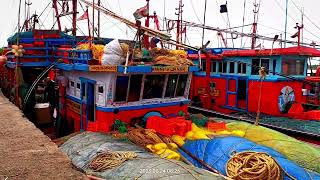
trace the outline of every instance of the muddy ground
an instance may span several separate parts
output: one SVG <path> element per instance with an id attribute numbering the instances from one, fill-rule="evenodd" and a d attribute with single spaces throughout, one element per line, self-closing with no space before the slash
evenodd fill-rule
<path id="1" fill-rule="evenodd" d="M 23 116 L 19 109 L 11 103 L 5 98 L 3 96 L 0 90 L 0 180 L 5 179 L 9 180 L 14 179 L 86 179 L 85 175 L 73 168 L 71 162 L 66 155 L 64 155 L 52 141 Z"/>

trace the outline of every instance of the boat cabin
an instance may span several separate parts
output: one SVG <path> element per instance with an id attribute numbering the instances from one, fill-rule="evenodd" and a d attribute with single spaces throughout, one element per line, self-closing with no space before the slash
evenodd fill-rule
<path id="1" fill-rule="evenodd" d="M 191 66 L 149 66 L 145 65 L 137 66 L 126 66 L 90 65 L 82 63 L 72 63 L 68 64 L 62 63 L 57 66 L 61 71 L 59 76 L 61 89 L 65 89 L 65 99 L 59 101 L 65 103 L 66 109 L 66 121 L 74 123 L 74 131 L 84 130 L 106 132 L 110 131 L 113 124 L 117 120 L 133 125 L 138 121 L 151 114 L 156 114 L 166 117 L 176 115 L 180 112 L 186 113 L 189 100 L 189 93 L 192 75 L 192 72 L 197 71 L 199 67 Z"/>
<path id="2" fill-rule="evenodd" d="M 305 82 L 307 70 L 307 64 L 310 57 L 320 57 L 320 51 L 312 48 L 304 47 L 290 47 L 290 48 L 255 50 L 231 49 L 211 49 L 211 53 L 210 57 L 202 55 L 202 70 L 196 73 L 195 71 L 191 93 L 192 98 L 202 101 L 201 106 L 207 109 L 211 109 L 226 113 L 239 112 L 250 112 L 255 113 L 259 110 L 262 113 L 277 116 L 289 116 L 289 111 L 293 103 L 297 102 L 301 104 L 307 103 L 307 98 L 311 95 Z M 199 56 L 190 51 L 188 57 L 193 58 L 196 63 L 199 63 Z M 264 80 L 261 80 L 260 69 L 262 67 L 266 68 Z"/>

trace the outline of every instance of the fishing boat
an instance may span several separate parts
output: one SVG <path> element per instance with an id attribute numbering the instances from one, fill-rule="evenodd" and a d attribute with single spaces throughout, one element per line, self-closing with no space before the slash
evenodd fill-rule
<path id="1" fill-rule="evenodd" d="M 320 52 L 303 46 L 281 49 L 258 50 L 197 48 L 182 43 L 182 29 L 179 25 L 177 40 L 172 40 L 168 34 L 142 25 L 138 17 L 135 23 L 122 17 L 102 6 L 86 0 L 80 1 L 100 12 L 112 17 L 132 28 L 136 29 L 136 38 L 132 40 L 105 39 L 101 45 L 90 35 L 81 39 L 74 35 L 70 36 L 62 33 L 60 25 L 58 31 L 45 31 L 33 29 L 25 34 L 20 32 L 9 43 L 4 73 L 12 79 L 5 79 L 9 83 L 7 92 L 12 92 L 12 100 L 23 109 L 36 108 L 44 110 L 36 113 L 42 119 L 46 113 L 55 120 L 49 124 L 55 127 L 55 137 L 63 136 L 74 132 L 80 133 L 54 141 L 61 141 L 61 150 L 72 159 L 76 167 L 91 175 L 107 179 L 114 179 L 126 177 L 133 178 L 151 179 L 155 177 L 169 179 L 173 176 L 189 179 L 205 178 L 212 179 L 237 179 L 242 168 L 233 168 L 237 158 L 254 157 L 267 161 L 267 168 L 262 167 L 259 176 L 268 179 L 294 178 L 319 177 L 319 164 L 310 162 L 320 156 L 317 148 L 275 131 L 259 126 L 231 121 L 227 119 L 221 120 L 214 117 L 209 118 L 188 113 L 188 107 L 191 97 L 194 102 L 199 99 L 199 105 L 208 109 L 216 109 L 224 113 L 257 111 L 262 114 L 280 115 L 274 108 L 279 106 L 285 111 L 291 102 L 292 104 L 286 113 L 290 114 L 296 100 L 302 100 L 308 93 L 308 89 L 298 94 L 299 88 L 311 88 L 301 83 L 305 78 L 307 58 L 320 56 Z M 25 94 L 21 95 L 21 77 L 31 82 Z M 142 14 L 148 9 L 149 0 L 147 5 L 137 10 L 145 17 L 147 26 L 149 19 L 157 17 Z M 255 170 L 251 168 L 245 176 L 257 176 Z M 164 48 L 166 43 L 175 45 L 175 50 Z M 290 81 L 284 80 L 283 73 L 295 79 Z M 39 100 L 36 104 L 30 105 L 30 97 Z M 37 70 L 38 74 L 30 79 L 27 75 Z M 45 96 L 49 105 L 40 102 Z M 269 102 L 269 109 L 261 104 Z M 87 19 L 88 9 L 82 17 Z M 182 12 L 181 0 L 178 9 Z M 53 2 L 56 10 L 58 1 Z"/>

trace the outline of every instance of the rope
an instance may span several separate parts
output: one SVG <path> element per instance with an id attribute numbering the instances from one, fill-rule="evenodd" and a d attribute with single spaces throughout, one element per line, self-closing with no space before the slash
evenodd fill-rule
<path id="1" fill-rule="evenodd" d="M 267 75 L 267 71 L 266 73 L 265 67 L 261 67 L 259 71 L 260 79 L 259 95 L 258 101 L 258 105 L 256 118 L 255 125 L 257 126 L 259 125 L 260 117 L 261 102 L 262 90 L 262 85 L 263 81 L 266 77 Z"/>
<path id="2" fill-rule="evenodd" d="M 238 180 L 253 180 L 257 179 L 262 180 L 278 180 L 283 179 L 282 176 L 282 172 L 281 174 L 282 169 L 272 157 L 265 153 L 259 152 L 241 152 L 243 153 L 238 153 L 234 155 L 228 160 L 226 169 L 227 173 L 227 176 L 233 179 Z"/>
<path id="3" fill-rule="evenodd" d="M 93 159 L 89 165 L 89 168 L 95 171 L 100 171 L 100 172 L 108 169 L 116 167 L 120 165 L 127 160 L 129 160 L 137 157 L 137 155 L 135 152 L 127 151 L 117 151 L 113 152 L 105 152 L 98 155 Z"/>
<path id="4" fill-rule="evenodd" d="M 127 134 L 128 139 L 132 142 L 140 146 L 145 147 L 150 144 L 164 143 L 161 139 L 156 133 L 155 131 L 150 129 L 137 128 L 135 129 L 131 129 Z"/>

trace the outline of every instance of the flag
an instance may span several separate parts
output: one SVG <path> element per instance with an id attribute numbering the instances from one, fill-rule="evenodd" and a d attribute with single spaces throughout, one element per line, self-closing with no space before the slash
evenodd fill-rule
<path id="1" fill-rule="evenodd" d="M 133 15 L 135 18 L 136 19 L 140 19 L 149 15 L 149 11 L 148 4 L 136 10 Z"/>
<path id="2" fill-rule="evenodd" d="M 221 5 L 220 8 L 220 13 L 224 13 L 228 12 L 227 8 L 227 4 L 223 4 L 225 5 Z"/>
<path id="3" fill-rule="evenodd" d="M 88 19 L 89 15 L 88 14 L 88 10 L 86 10 L 84 14 L 77 19 L 77 21 L 79 21 L 83 20 Z"/>

